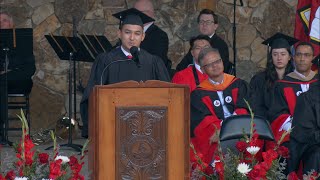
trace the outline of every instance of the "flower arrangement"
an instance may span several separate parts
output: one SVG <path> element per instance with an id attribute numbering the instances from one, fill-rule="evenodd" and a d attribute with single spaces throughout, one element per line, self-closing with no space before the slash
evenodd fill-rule
<path id="1" fill-rule="evenodd" d="M 199 179 L 222 180 L 260 180 L 287 179 L 283 172 L 285 170 L 286 162 L 279 159 L 289 157 L 289 150 L 285 147 L 280 145 L 283 139 L 290 131 L 284 134 L 280 140 L 271 148 L 265 152 L 262 153 L 263 141 L 259 140 L 258 135 L 255 129 L 255 125 L 253 121 L 253 113 L 251 112 L 251 119 L 250 136 L 244 135 L 242 139 L 236 143 L 237 152 L 229 150 L 225 153 L 222 152 L 220 141 L 218 141 L 218 147 L 216 151 L 211 164 L 209 165 L 204 163 L 201 159 L 202 155 L 197 153 L 193 145 L 190 145 L 196 158 L 197 162 L 192 165 L 191 179 Z"/>
<path id="2" fill-rule="evenodd" d="M 47 180 L 83 180 L 84 176 L 80 174 L 80 172 L 84 163 L 83 159 L 86 153 L 85 149 L 89 142 L 88 140 L 84 145 L 82 150 L 80 160 L 75 156 L 68 157 L 59 155 L 59 147 L 57 144 L 56 138 L 53 132 L 51 131 L 51 136 L 53 140 L 54 146 L 53 158 L 50 158 L 49 154 L 45 153 L 37 152 L 34 148 L 35 146 L 30 137 L 28 128 L 28 124 L 22 110 L 21 111 L 21 116 L 18 116 L 22 123 L 22 138 L 19 144 L 15 146 L 17 160 L 14 164 L 14 168 L 11 170 L 7 170 L 6 175 L 0 174 L 0 180 L 40 180 L 38 179 Z"/>

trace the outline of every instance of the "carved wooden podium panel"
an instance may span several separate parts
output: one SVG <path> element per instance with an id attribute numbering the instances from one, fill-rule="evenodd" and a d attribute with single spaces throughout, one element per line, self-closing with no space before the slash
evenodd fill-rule
<path id="1" fill-rule="evenodd" d="M 152 80 L 145 83 L 141 82 L 130 81 L 104 86 L 96 86 L 91 94 L 89 102 L 89 136 L 91 140 L 89 148 L 89 172 L 91 171 L 91 179 L 100 180 L 108 179 L 139 180 L 155 179 L 164 180 L 178 180 L 189 179 L 189 89 L 185 86 Z"/>

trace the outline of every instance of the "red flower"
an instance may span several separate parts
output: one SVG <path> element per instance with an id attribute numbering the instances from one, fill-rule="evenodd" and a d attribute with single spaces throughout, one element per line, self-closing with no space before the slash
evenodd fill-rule
<path id="1" fill-rule="evenodd" d="M 2 177 L 4 176 L 0 174 L 0 180 L 6 180 L 5 177 Z"/>
<path id="2" fill-rule="evenodd" d="M 258 164 L 254 166 L 254 169 L 258 170 L 259 174 L 259 177 L 262 179 L 266 179 L 266 176 L 267 172 L 265 168 L 264 170 L 265 166 L 261 166 L 261 164 Z"/>
<path id="3" fill-rule="evenodd" d="M 267 151 L 262 153 L 262 154 L 264 161 L 271 162 L 276 159 L 278 158 L 278 154 L 275 150 L 271 149 L 270 149 Z"/>
<path id="4" fill-rule="evenodd" d="M 25 163 L 27 166 L 31 166 L 33 162 L 33 160 L 34 152 L 26 151 L 25 154 Z"/>
<path id="5" fill-rule="evenodd" d="M 49 155 L 46 153 L 41 153 L 38 155 L 40 163 L 43 164 L 47 164 L 48 163 Z"/>
<path id="6" fill-rule="evenodd" d="M 84 176 L 78 174 L 70 178 L 70 180 L 84 180 Z"/>
<path id="7" fill-rule="evenodd" d="M 296 173 L 295 172 L 291 172 L 288 176 L 287 180 L 299 180 L 299 179 Z"/>
<path id="8" fill-rule="evenodd" d="M 30 151 L 35 145 L 34 144 L 30 138 L 29 134 L 28 136 L 27 134 L 25 137 L 24 147 L 26 151 Z"/>
<path id="9" fill-rule="evenodd" d="M 239 152 L 245 152 L 247 147 L 248 147 L 247 143 L 243 141 L 238 141 L 236 144 L 236 148 L 237 148 Z"/>
<path id="10" fill-rule="evenodd" d="M 61 167 L 62 161 L 63 160 L 59 159 L 55 161 L 50 163 L 50 171 L 49 178 L 51 179 L 55 179 L 59 177 L 65 173 L 62 170 L 61 172 Z"/>
<path id="11" fill-rule="evenodd" d="M 204 173 L 208 175 L 212 175 L 214 173 L 213 168 L 212 166 L 207 166 L 204 171 Z"/>
<path id="12" fill-rule="evenodd" d="M 13 170 L 12 170 L 8 172 L 5 177 L 7 180 L 14 180 L 14 179 L 16 176 Z"/>
<path id="13" fill-rule="evenodd" d="M 223 177 L 224 173 L 224 166 L 222 162 L 216 162 L 215 165 L 215 169 L 217 173 L 218 173 L 220 178 Z"/>
<path id="14" fill-rule="evenodd" d="M 250 180 L 260 180 L 260 175 L 259 177 L 260 173 L 259 175 L 259 170 L 255 169 L 254 169 L 250 171 L 247 176 Z"/>
<path id="15" fill-rule="evenodd" d="M 69 157 L 70 161 L 68 162 L 71 167 L 75 165 L 76 164 L 78 164 L 78 159 L 74 156 L 70 156 L 70 159 Z"/>
<path id="16" fill-rule="evenodd" d="M 260 164 L 263 169 L 267 171 L 271 168 L 271 164 L 270 164 L 266 162 L 261 162 Z"/>
<path id="17" fill-rule="evenodd" d="M 284 146 L 280 146 L 277 150 L 277 153 L 284 158 L 289 158 L 289 152 L 288 148 Z"/>

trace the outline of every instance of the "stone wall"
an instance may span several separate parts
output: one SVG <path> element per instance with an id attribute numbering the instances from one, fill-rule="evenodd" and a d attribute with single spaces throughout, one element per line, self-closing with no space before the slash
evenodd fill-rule
<path id="1" fill-rule="evenodd" d="M 6 11 L 12 14 L 17 28 L 34 28 L 34 51 L 37 70 L 33 78 L 34 86 L 31 95 L 32 130 L 36 131 L 40 128 L 54 127 L 56 121 L 67 113 L 68 107 L 68 61 L 60 60 L 50 46 L 44 36 L 49 33 L 56 35 L 72 35 L 72 18 L 76 21 L 78 33 L 105 35 L 115 45 L 117 38 L 118 20 L 112 17 L 113 13 L 132 7 L 134 0 L 0 0 L 1 11 Z M 264 39 L 279 31 L 293 36 L 296 0 L 243 0 L 244 6 L 236 6 L 237 40 L 237 76 L 248 81 L 258 70 L 265 67 L 267 48 L 261 44 Z M 168 34 L 170 43 L 169 52 L 169 57 L 173 62 L 173 67 L 177 65 L 189 48 L 188 39 L 193 36 L 198 34 L 196 20 L 199 10 L 205 7 L 210 7 L 220 16 L 218 34 L 229 44 L 230 59 L 233 60 L 232 42 L 233 16 L 233 0 L 154 0 L 157 19 L 156 23 Z M 92 63 L 81 62 L 77 68 L 83 85 L 86 85 Z M 77 102 L 81 100 L 81 93 L 77 93 Z"/>

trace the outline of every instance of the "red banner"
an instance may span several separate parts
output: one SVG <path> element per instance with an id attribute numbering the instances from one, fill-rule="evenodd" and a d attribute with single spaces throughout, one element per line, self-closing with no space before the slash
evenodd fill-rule
<path id="1" fill-rule="evenodd" d="M 320 51 L 320 0 L 299 0 L 297 6 L 295 25 L 295 30 L 294 34 L 295 38 L 301 41 L 304 41 L 311 42 L 315 50 L 315 56 L 319 57 Z"/>

